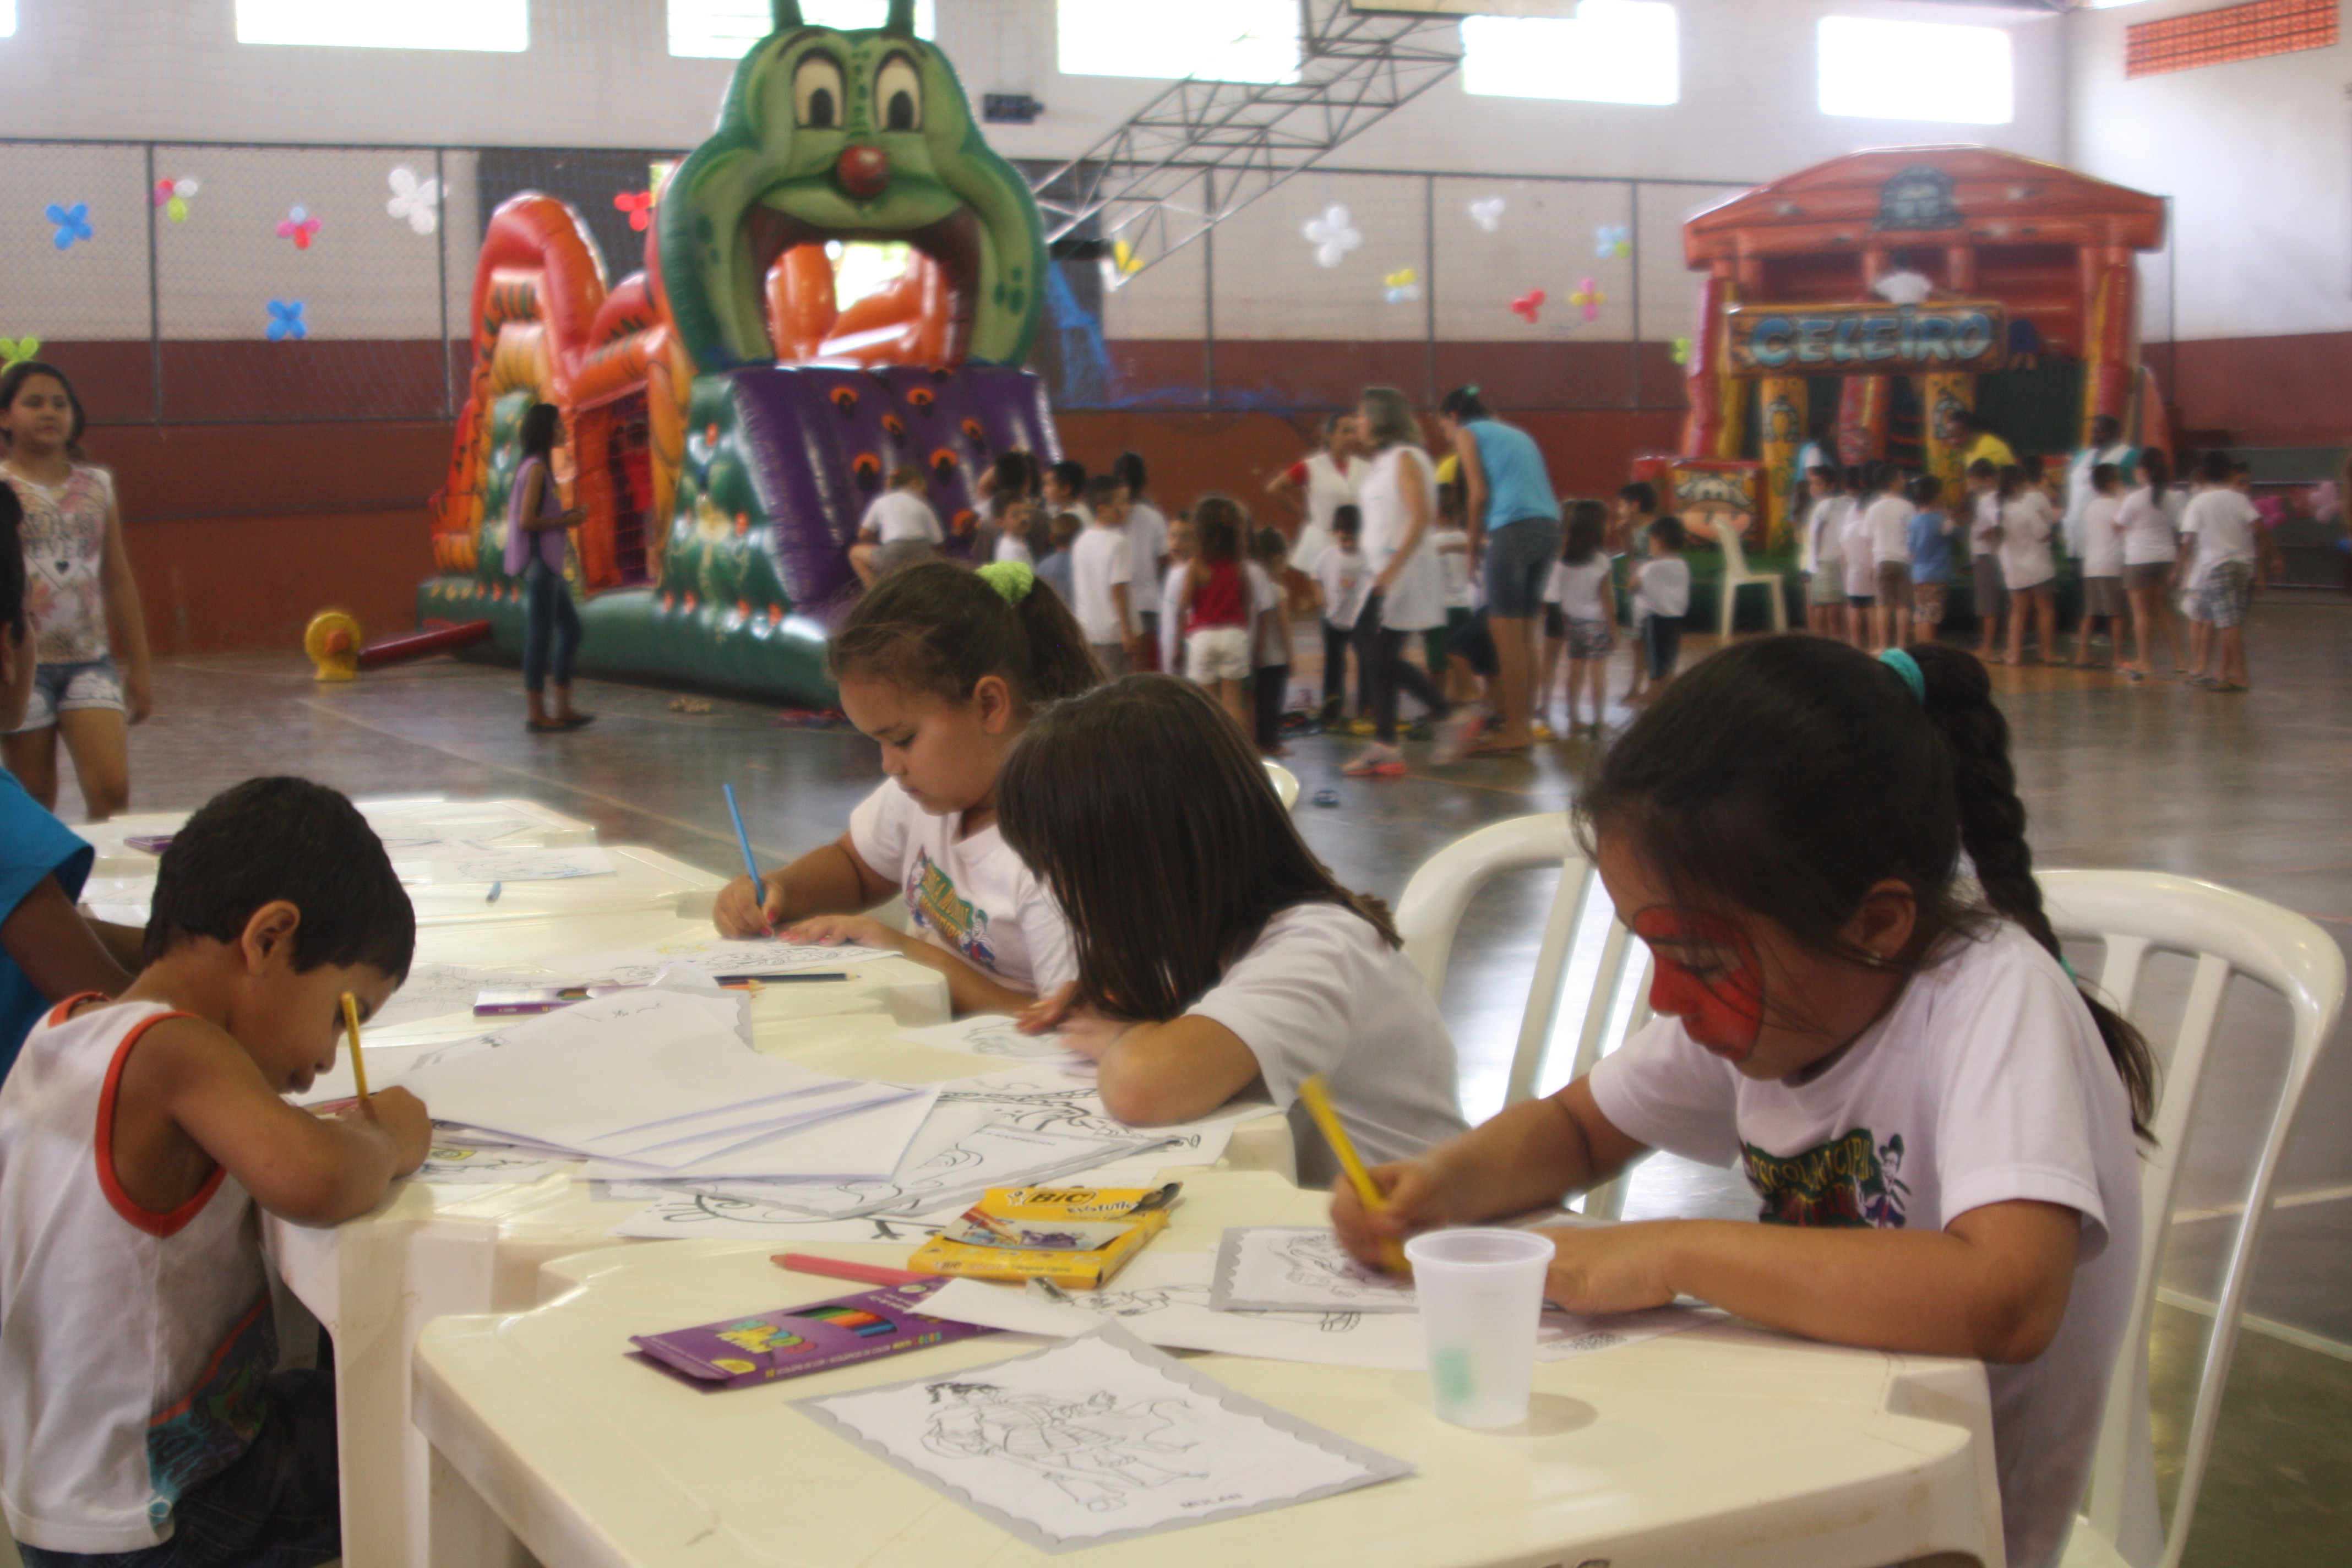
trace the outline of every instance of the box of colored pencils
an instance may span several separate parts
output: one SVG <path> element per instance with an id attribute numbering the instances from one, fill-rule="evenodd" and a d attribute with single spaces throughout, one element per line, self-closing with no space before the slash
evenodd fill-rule
<path id="1" fill-rule="evenodd" d="M 989 1189 L 978 1204 L 924 1244 L 909 1258 L 909 1268 L 927 1273 L 1013 1281 L 1042 1278 L 1068 1289 L 1098 1289 L 1164 1227 L 1181 1184 L 1172 1183 L 1152 1189 L 1030 1188 Z"/>
<path id="2" fill-rule="evenodd" d="M 929 1279 L 885 1287 L 803 1306 L 652 1335 L 632 1336 L 636 1358 L 708 1390 L 741 1387 L 797 1376 L 994 1331 L 979 1326 L 923 1316 L 914 1309 L 949 1281 Z"/>

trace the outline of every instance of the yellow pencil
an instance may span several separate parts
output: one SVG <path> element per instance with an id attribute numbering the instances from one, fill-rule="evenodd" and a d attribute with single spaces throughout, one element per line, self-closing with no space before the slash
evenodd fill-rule
<path id="1" fill-rule="evenodd" d="M 360 1024 L 356 999 L 352 994 L 344 993 L 341 1001 L 348 1036 L 350 1051 L 359 1100 L 363 1101 L 369 1095 L 360 1037 Z"/>
<path id="2" fill-rule="evenodd" d="M 1386 1200 L 1361 1161 L 1331 1103 L 1324 1076 L 1318 1073 L 1303 1079 L 1298 1088 L 1299 1098 L 1328 1142 L 1367 1211 L 1377 1213 L 1386 1209 Z M 1407 1273 L 1410 1268 L 1401 1244 L 1392 1238 L 1382 1242 L 1382 1265 L 1391 1272 Z"/>

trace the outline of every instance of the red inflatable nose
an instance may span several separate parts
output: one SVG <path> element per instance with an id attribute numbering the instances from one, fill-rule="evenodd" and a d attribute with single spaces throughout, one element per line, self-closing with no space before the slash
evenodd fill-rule
<path id="1" fill-rule="evenodd" d="M 836 179 L 843 189 L 852 196 L 864 199 L 879 195 L 887 187 L 890 179 L 889 161 L 884 150 L 873 146 L 853 145 L 842 153 L 836 164 Z"/>

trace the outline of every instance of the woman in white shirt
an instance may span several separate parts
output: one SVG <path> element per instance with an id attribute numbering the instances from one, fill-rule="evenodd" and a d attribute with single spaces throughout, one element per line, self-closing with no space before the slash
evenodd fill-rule
<path id="1" fill-rule="evenodd" d="M 2187 673 L 2168 593 L 2178 570 L 2179 518 L 2186 500 L 2172 487 L 2168 461 L 2161 448 L 2150 447 L 2141 452 L 2138 468 L 2143 485 L 2124 499 L 2118 520 L 2123 540 L 2123 578 L 2137 643 L 2137 663 L 2124 667 L 2134 676 L 2142 678 L 2154 674 L 2151 636 L 2161 634 L 2177 677 Z"/>
<path id="2" fill-rule="evenodd" d="M 1461 1132 L 1454 1049 L 1430 992 L 1402 948 L 1385 906 L 1340 886 L 1302 841 L 1243 731 L 1198 686 L 1146 674 L 1118 681 L 1043 713 L 1006 760 L 1000 818 L 1006 843 L 1041 872 L 1070 920 L 1076 956 L 1076 982 L 1023 1015 L 1024 1030 L 1059 1029 L 1066 1045 L 1095 1059 L 1103 1104 L 1122 1121 L 1146 1126 L 1199 1119 L 1256 1085 L 1293 1119 L 1301 1184 L 1328 1184 L 1336 1173 L 1325 1146 L 1296 1103 L 1300 1081 L 1322 1073 L 1348 1133 L 1368 1159 L 1400 1158 Z"/>
<path id="3" fill-rule="evenodd" d="M 1339 506 L 1354 503 L 1362 466 L 1357 448 L 1354 416 L 1349 413 L 1335 413 L 1325 421 L 1323 448 L 1275 475 L 1265 487 L 1266 493 L 1301 511 L 1304 521 L 1290 558 L 1311 572 L 1330 542 L 1332 519 Z"/>
<path id="4" fill-rule="evenodd" d="M 1438 495 L 1433 468 L 1423 447 L 1417 420 L 1401 392 L 1376 386 L 1362 393 L 1359 414 L 1360 435 L 1371 455 L 1358 481 L 1362 545 L 1375 576 L 1358 626 L 1358 655 L 1372 673 L 1376 731 L 1374 742 L 1341 770 L 1350 775 L 1402 776 L 1406 767 L 1396 742 L 1399 693 L 1409 691 L 1441 724 L 1454 719 L 1454 707 L 1426 674 L 1402 657 L 1407 637 L 1445 624 L 1444 583 L 1433 544 Z"/>
<path id="5" fill-rule="evenodd" d="M 2036 662 L 2056 661 L 2055 565 L 2050 542 L 2056 520 L 2045 493 L 2029 483 L 2022 468 L 2009 466 L 2000 469 L 1995 498 L 1998 509 L 1999 547 L 2004 581 L 2011 603 L 2007 663 L 2024 664 L 2022 648 L 2025 624 L 2030 615 L 2035 622 L 2038 638 Z"/>
<path id="6" fill-rule="evenodd" d="M 1980 458 L 1969 462 L 1964 473 L 1966 489 L 1958 510 L 1969 540 L 1973 606 L 1981 630 L 1977 656 L 1987 662 L 1998 662 L 2009 605 L 1998 549 L 2000 535 L 1997 498 L 1998 468 L 1991 461 Z"/>

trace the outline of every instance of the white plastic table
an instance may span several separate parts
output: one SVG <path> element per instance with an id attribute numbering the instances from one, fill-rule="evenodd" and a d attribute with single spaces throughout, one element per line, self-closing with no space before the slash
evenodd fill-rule
<path id="1" fill-rule="evenodd" d="M 562 815 L 537 803 L 517 799 L 451 801 L 438 795 L 356 800 L 354 804 L 383 837 L 392 837 L 401 833 L 461 835 L 499 823 L 527 825 L 499 842 L 516 847 L 552 847 L 597 844 L 598 832 L 593 824 Z M 155 871 L 157 856 L 127 844 L 128 838 L 162 837 L 175 833 L 192 813 L 183 811 L 127 814 L 103 823 L 73 825 L 73 831 L 94 847 L 97 859 L 90 875 L 109 878 L 151 876 Z"/>
<path id="2" fill-rule="evenodd" d="M 1604 1563 L 1647 1568 L 1880 1568 L 1946 1552 L 1998 1568 L 2002 1559 L 1985 1378 L 1977 1363 L 1830 1348 L 1727 1322 L 1536 1368 L 1536 1407 L 1521 1429 L 1481 1434 L 1437 1421 L 1422 1375 L 1209 1354 L 1191 1364 L 1247 1394 L 1414 1464 L 1415 1477 L 1318 1501 L 1089 1549 L 1085 1560 L 1108 1565 L 1348 1563 L 1374 1568 L 1561 1568 Z M 522 1548 L 551 1568 L 731 1568 L 743 1564 L 887 1568 L 1036 1563 L 1045 1555 L 785 1406 L 791 1400 L 995 1362 L 1044 1342 L 1021 1335 L 992 1335 L 763 1387 L 704 1394 L 625 1358 L 629 1337 L 824 1298 L 853 1287 L 776 1268 L 770 1246 L 671 1241 L 653 1247 L 570 1256 L 542 1268 L 549 1301 L 528 1312 L 443 1319 L 426 1327 L 415 1354 L 415 1418 L 432 1442 L 436 1565 L 520 1563 Z M 1160 1248 L 1205 1251 L 1226 1225 L 1315 1222 L 1325 1201 L 1260 1172 L 1194 1173 Z M 810 1247 L 874 1261 L 892 1260 L 892 1248 Z"/>

